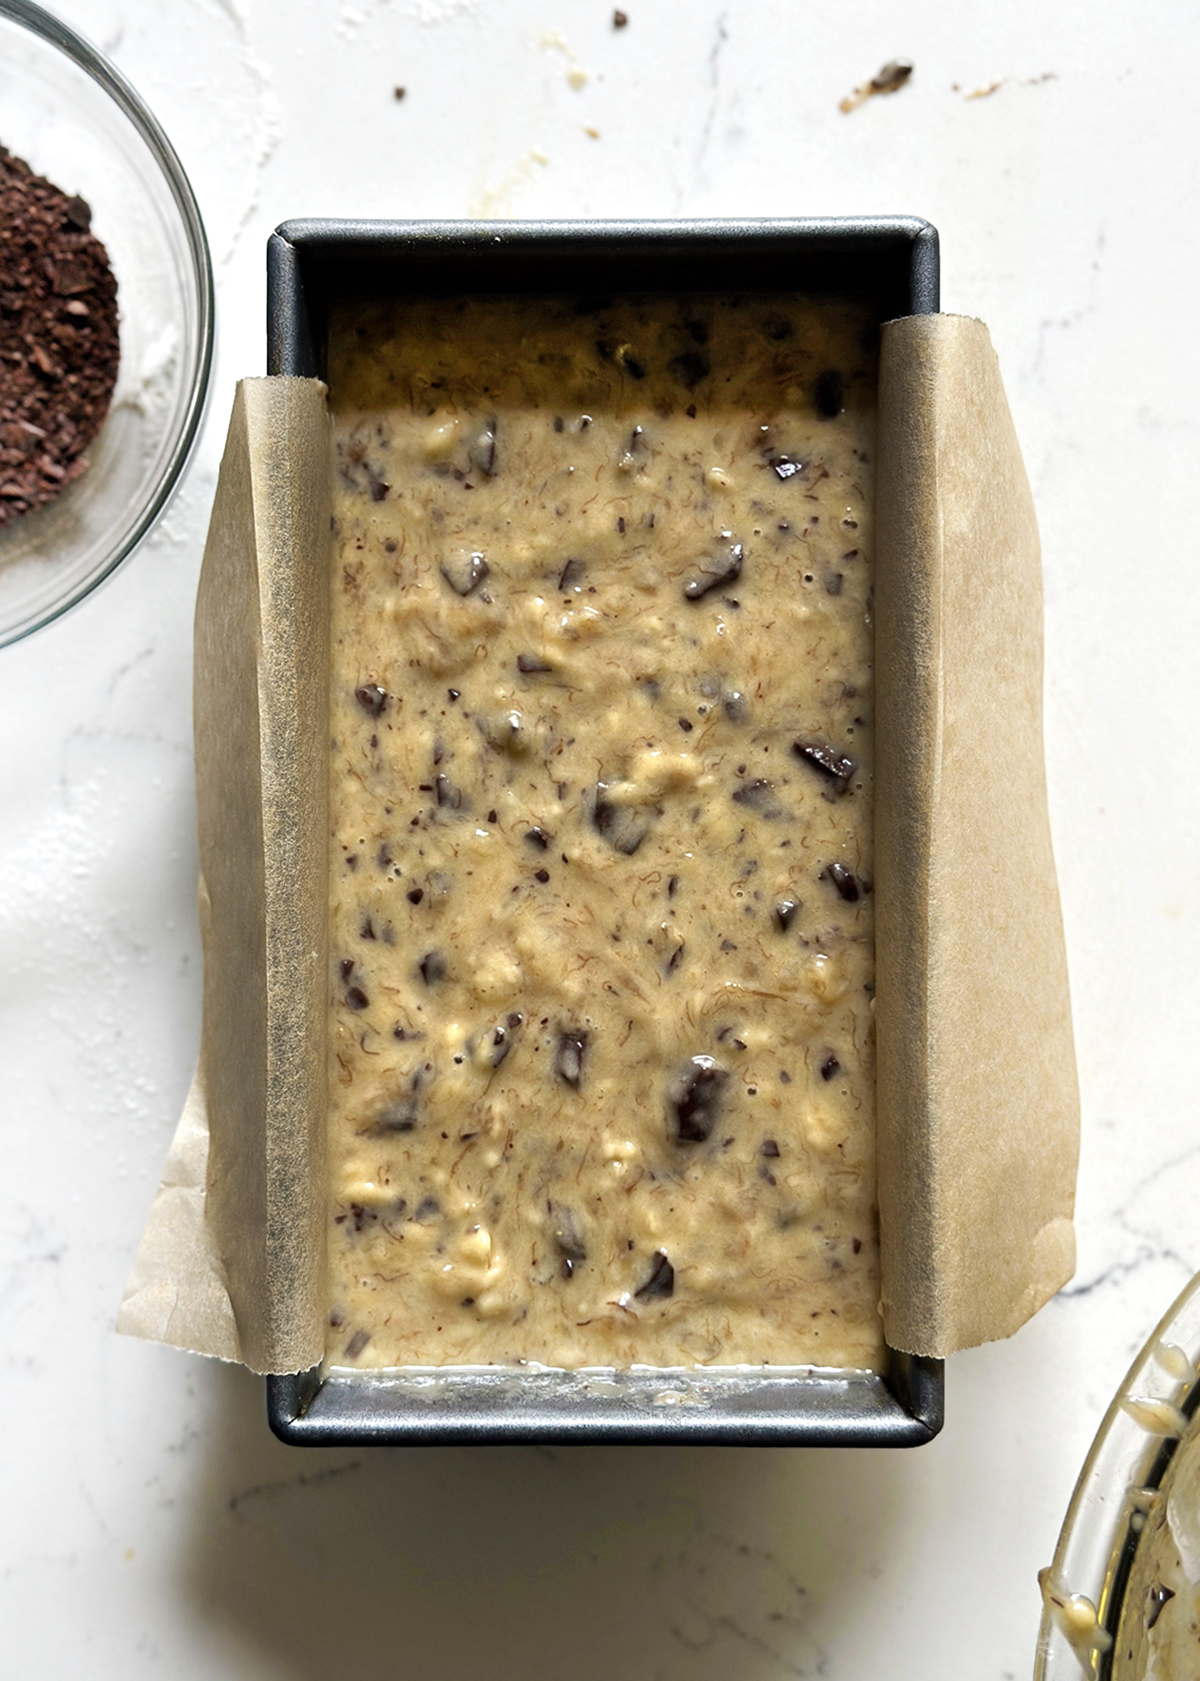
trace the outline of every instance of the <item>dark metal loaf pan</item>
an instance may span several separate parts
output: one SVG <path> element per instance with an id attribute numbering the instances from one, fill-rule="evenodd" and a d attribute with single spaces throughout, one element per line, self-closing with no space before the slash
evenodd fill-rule
<path id="1" fill-rule="evenodd" d="M 283 224 L 268 242 L 268 372 L 324 377 L 329 308 L 345 299 L 393 295 L 664 293 L 675 296 L 722 291 L 785 291 L 851 298 L 867 303 L 879 319 L 938 311 L 938 234 L 916 217 L 776 221 L 492 223 L 297 220 Z M 443 1372 L 311 1373 L 267 1378 L 268 1417 L 273 1431 L 285 1441 L 316 1446 L 377 1443 L 656 1442 L 779 1445 L 914 1446 L 931 1440 L 943 1423 L 943 1363 L 891 1351 L 882 1374 L 737 1369 L 606 1373 L 450 1368 Z"/>

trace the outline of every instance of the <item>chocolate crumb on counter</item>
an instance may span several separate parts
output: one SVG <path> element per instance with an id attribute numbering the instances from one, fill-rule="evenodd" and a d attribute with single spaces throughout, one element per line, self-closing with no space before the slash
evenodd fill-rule
<path id="1" fill-rule="evenodd" d="M 912 76 L 914 67 L 910 60 L 903 59 L 888 60 L 873 77 L 839 102 L 839 109 L 847 115 L 873 96 L 893 94 L 906 85 Z"/>
<path id="2" fill-rule="evenodd" d="M 367 302 L 334 310 L 329 337 L 333 453 L 331 760 L 330 1295 L 344 1321 L 329 1331 L 328 1360 L 362 1366 L 542 1363 L 563 1366 L 877 1365 L 882 1357 L 874 1176 L 871 548 L 874 351 L 869 318 L 856 306 L 770 298 L 449 298 Z M 350 1356 L 348 1325 L 369 1338 Z"/>

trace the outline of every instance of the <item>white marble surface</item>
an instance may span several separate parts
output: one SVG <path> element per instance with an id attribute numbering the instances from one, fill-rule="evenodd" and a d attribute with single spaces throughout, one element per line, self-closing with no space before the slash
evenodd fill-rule
<path id="1" fill-rule="evenodd" d="M 111 53 L 166 124 L 196 187 L 215 253 L 220 341 L 213 411 L 186 486 L 156 537 L 81 611 L 0 657 L 0 1241 L 4 1508 L 0 1619 L 13 1672 L 93 1679 L 234 1676 L 251 1681 L 548 1674 L 658 1681 L 772 1681 L 788 1675 L 1025 1681 L 1040 1612 L 1034 1572 L 1049 1558 L 1076 1472 L 1108 1397 L 1152 1323 L 1200 1262 L 1197 1088 L 1200 1071 L 1200 771 L 1194 747 L 1200 559 L 1191 503 L 1199 428 L 1200 347 L 1194 323 L 1200 140 L 1187 87 L 1200 47 L 1200 16 L 1168 0 L 1129 9 L 1005 0 L 977 13 L 918 0 L 627 0 L 629 28 L 615 33 L 602 0 L 58 0 L 65 17 Z M 1048 761 L 1073 981 L 1085 1113 L 1077 1281 L 1015 1339 L 950 1362 L 944 1435 L 914 1454 L 668 1450 L 303 1452 L 275 1444 L 262 1421 L 261 1385 L 243 1373 L 115 1337 L 111 1320 L 196 1053 L 199 1005 L 189 688 L 192 597 L 233 379 L 263 367 L 264 240 L 285 215 L 847 213 L 915 211 L 941 228 L 944 307 L 986 318 L 999 350 L 1041 515 L 1046 563 Z M 916 62 L 910 86 L 844 117 L 837 100 L 897 53 Z"/>

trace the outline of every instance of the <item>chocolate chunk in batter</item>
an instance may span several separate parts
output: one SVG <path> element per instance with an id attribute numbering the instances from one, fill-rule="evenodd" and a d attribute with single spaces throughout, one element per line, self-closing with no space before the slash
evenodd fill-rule
<path id="1" fill-rule="evenodd" d="M 434 786 L 438 808 L 454 810 L 461 810 L 466 802 L 462 790 L 445 775 L 440 772 L 435 779 Z"/>
<path id="2" fill-rule="evenodd" d="M 577 1089 L 581 1086 L 584 1060 L 589 1037 L 585 1030 L 572 1029 L 560 1033 L 556 1047 L 554 1066 L 555 1072 L 565 1083 Z"/>
<path id="3" fill-rule="evenodd" d="M 497 431 L 497 420 L 493 416 L 481 426 L 469 446 L 468 455 L 472 466 L 488 478 L 496 473 Z"/>
<path id="4" fill-rule="evenodd" d="M 775 796 L 773 785 L 770 781 L 761 778 L 745 781 L 736 788 L 731 797 L 734 802 L 748 807 L 769 818 L 778 818 L 784 815 Z"/>
<path id="5" fill-rule="evenodd" d="M 465 553 L 448 556 L 439 563 L 439 571 L 452 590 L 461 597 L 465 598 L 473 593 L 489 575 L 490 567 L 482 552 L 472 551 Z"/>
<path id="6" fill-rule="evenodd" d="M 724 1092 L 729 1076 L 710 1056 L 698 1055 L 692 1059 L 671 1085 L 668 1095 L 668 1109 L 673 1137 L 679 1143 L 703 1143 L 710 1137 L 720 1116 Z"/>
<path id="7" fill-rule="evenodd" d="M 375 1134 L 402 1134 L 412 1132 L 416 1127 L 419 1107 L 418 1098 L 422 1076 L 418 1069 L 408 1080 L 406 1090 L 386 1104 L 376 1116 L 371 1129 Z"/>
<path id="8" fill-rule="evenodd" d="M 855 874 L 839 861 L 826 866 L 820 873 L 820 879 L 829 881 L 836 889 L 841 898 L 848 903 L 857 903 L 864 889 L 863 885 Z"/>
<path id="9" fill-rule="evenodd" d="M 1148 1596 L 1149 1600 L 1145 1621 L 1145 1626 L 1147 1630 L 1153 1629 L 1166 1605 L 1175 1595 L 1175 1591 L 1161 1584 L 1156 1584 L 1151 1588 Z"/>
<path id="10" fill-rule="evenodd" d="M 798 740 L 793 743 L 795 754 L 837 788 L 837 792 L 845 792 L 859 767 L 856 759 L 826 743 Z"/>
<path id="11" fill-rule="evenodd" d="M 571 1278 L 578 1264 L 587 1259 L 587 1248 L 579 1215 L 573 1209 L 562 1204 L 555 1203 L 550 1206 L 553 1236 L 561 1261 L 561 1272 L 564 1277 Z"/>
<path id="12" fill-rule="evenodd" d="M 742 572 L 743 560 L 743 546 L 739 543 L 733 543 L 724 557 L 714 558 L 706 564 L 698 564 L 698 568 L 685 584 L 683 593 L 688 601 L 698 601 L 714 590 L 739 578 Z"/>
<path id="13" fill-rule="evenodd" d="M 777 902 L 773 913 L 775 922 L 781 931 L 786 931 L 790 926 L 800 906 L 797 900 L 790 898 L 786 898 Z"/>
<path id="14" fill-rule="evenodd" d="M 654 1255 L 650 1274 L 646 1280 L 634 1293 L 637 1299 L 669 1298 L 674 1294 L 675 1270 L 664 1251 L 658 1250 Z"/>
<path id="15" fill-rule="evenodd" d="M 371 717 L 378 717 L 382 714 L 388 698 L 386 691 L 377 684 L 372 683 L 362 685 L 355 690 L 355 696 L 361 708 Z"/>
<path id="16" fill-rule="evenodd" d="M 807 462 L 781 452 L 771 450 L 766 455 L 767 464 L 782 482 L 798 477 L 803 480 L 808 477 L 809 467 Z"/>
<path id="17" fill-rule="evenodd" d="M 656 812 L 646 807 L 616 803 L 607 798 L 607 784 L 598 783 L 595 790 L 592 820 L 597 832 L 619 853 L 629 857 L 636 852 L 653 826 Z"/>
<path id="18" fill-rule="evenodd" d="M 578 588 L 582 581 L 585 574 L 585 569 L 583 561 L 575 556 L 567 559 L 561 570 L 558 581 L 558 590 L 564 593 Z"/>

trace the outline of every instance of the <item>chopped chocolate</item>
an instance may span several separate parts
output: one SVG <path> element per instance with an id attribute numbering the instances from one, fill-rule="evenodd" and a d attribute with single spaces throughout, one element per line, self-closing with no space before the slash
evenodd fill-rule
<path id="1" fill-rule="evenodd" d="M 694 1056 L 672 1083 L 668 1092 L 668 1112 L 672 1135 L 678 1143 L 701 1143 L 707 1141 L 715 1127 L 721 1111 L 724 1090 L 729 1077 L 727 1071 L 706 1055 Z"/>
<path id="2" fill-rule="evenodd" d="M 525 832 L 524 839 L 536 849 L 543 851 L 547 850 L 554 837 L 535 825 Z"/>
<path id="3" fill-rule="evenodd" d="M 829 1052 L 821 1062 L 820 1069 L 821 1078 L 828 1083 L 839 1071 L 841 1066 L 837 1057 Z"/>
<path id="4" fill-rule="evenodd" d="M 837 787 L 837 792 L 845 792 L 859 767 L 856 759 L 826 743 L 797 740 L 793 744 L 794 751 L 801 759 Z"/>
<path id="5" fill-rule="evenodd" d="M 445 775 L 440 772 L 435 779 L 434 786 L 437 806 L 442 809 L 459 810 L 464 807 L 465 801 L 462 790 Z"/>
<path id="6" fill-rule="evenodd" d="M 555 1073 L 568 1085 L 577 1089 L 581 1086 L 584 1060 L 589 1037 L 585 1030 L 571 1029 L 559 1033 L 556 1047 L 554 1065 Z"/>
<path id="7" fill-rule="evenodd" d="M 1175 1591 L 1162 1584 L 1156 1584 L 1151 1587 L 1148 1594 L 1149 1602 L 1145 1619 L 1145 1626 L 1147 1630 L 1153 1629 L 1166 1605 L 1175 1595 Z"/>
<path id="8" fill-rule="evenodd" d="M 587 1247 L 579 1215 L 573 1209 L 555 1202 L 550 1208 L 553 1237 L 559 1254 L 568 1265 L 563 1270 L 565 1276 L 570 1277 L 575 1265 L 587 1258 Z"/>
<path id="9" fill-rule="evenodd" d="M 636 852 L 651 829 L 656 813 L 648 808 L 609 801 L 607 794 L 607 784 L 597 783 L 595 790 L 592 817 L 593 824 L 599 834 L 619 853 L 628 857 Z"/>
<path id="10" fill-rule="evenodd" d="M 426 985 L 431 986 L 446 980 L 448 972 L 448 965 L 444 954 L 436 949 L 425 954 L 419 965 L 419 971 Z"/>
<path id="11" fill-rule="evenodd" d="M 706 564 L 698 564 L 698 568 L 685 584 L 683 593 L 688 601 L 698 601 L 715 589 L 739 578 L 742 572 L 743 558 L 743 546 L 739 543 L 730 544 L 726 557 L 710 559 Z"/>
<path id="12" fill-rule="evenodd" d="M 773 802 L 773 785 L 766 779 L 755 779 L 741 783 L 731 796 L 734 802 L 762 811 Z"/>
<path id="13" fill-rule="evenodd" d="M 468 454 L 471 465 L 486 477 L 494 476 L 496 468 L 497 432 L 497 420 L 493 416 L 481 426 L 469 446 Z"/>
<path id="14" fill-rule="evenodd" d="M 541 656 L 530 652 L 523 652 L 518 655 L 516 663 L 518 670 L 523 674 L 544 674 L 549 673 L 555 668 Z"/>
<path id="15" fill-rule="evenodd" d="M 360 707 L 371 717 L 379 717 L 384 710 L 388 697 L 386 691 L 376 683 L 363 684 L 355 690 L 355 697 Z"/>
<path id="16" fill-rule="evenodd" d="M 640 1299 L 669 1298 L 674 1293 L 675 1271 L 665 1252 L 659 1249 L 654 1255 L 650 1274 L 644 1283 L 634 1292 L 635 1298 Z"/>
<path id="17" fill-rule="evenodd" d="M 863 885 L 852 871 L 838 861 L 826 866 L 820 873 L 819 879 L 829 881 L 836 889 L 841 898 L 848 903 L 857 903 L 863 893 Z"/>
<path id="18" fill-rule="evenodd" d="M 485 1044 L 490 1051 L 490 1063 L 493 1068 L 498 1068 L 508 1056 L 512 1048 L 514 1031 L 521 1023 L 518 1015 L 515 1022 L 510 1018 L 506 1024 L 497 1024 L 485 1037 Z"/>
<path id="19" fill-rule="evenodd" d="M 418 1095 L 421 1084 L 421 1075 L 419 1069 L 409 1079 L 403 1093 L 388 1101 L 375 1117 L 371 1130 L 376 1134 L 404 1134 L 412 1132 L 416 1127 L 418 1116 Z"/>
<path id="20" fill-rule="evenodd" d="M 358 1357 L 363 1351 L 371 1340 L 371 1333 L 363 1329 L 358 1329 L 351 1337 L 344 1349 L 344 1356 L 353 1359 Z"/>
<path id="21" fill-rule="evenodd" d="M 345 1001 L 349 1008 L 357 1012 L 369 1007 L 369 998 L 366 992 L 357 985 L 351 985 L 345 991 Z"/>
<path id="22" fill-rule="evenodd" d="M 767 464 L 782 482 L 798 477 L 805 481 L 809 473 L 809 463 L 777 451 L 769 451 L 766 457 Z"/>
<path id="23" fill-rule="evenodd" d="M 558 588 L 560 593 L 579 588 L 585 573 L 584 563 L 578 557 L 572 557 L 567 559 L 561 570 L 558 581 Z"/>
<path id="24" fill-rule="evenodd" d="M 800 906 L 799 901 L 791 898 L 784 898 L 776 903 L 773 914 L 776 924 L 781 931 L 786 931 L 790 926 Z"/>
<path id="25" fill-rule="evenodd" d="M 490 568 L 483 552 L 471 551 L 447 557 L 440 562 L 439 571 L 446 582 L 457 595 L 464 598 L 472 594 L 489 575 Z"/>

